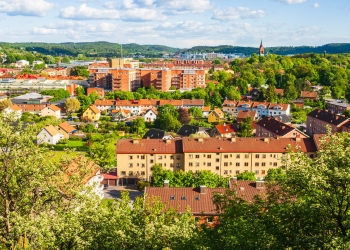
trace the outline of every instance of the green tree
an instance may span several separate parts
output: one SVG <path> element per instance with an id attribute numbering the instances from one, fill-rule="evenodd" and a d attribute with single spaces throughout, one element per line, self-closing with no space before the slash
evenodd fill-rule
<path id="1" fill-rule="evenodd" d="M 190 115 L 187 109 L 181 108 L 180 107 L 178 111 L 179 113 L 178 120 L 183 124 L 189 124 L 189 123 L 191 119 Z"/>
<path id="2" fill-rule="evenodd" d="M 0 112 L 12 105 L 12 103 L 10 99 L 7 99 L 0 101 Z"/>
<path id="3" fill-rule="evenodd" d="M 236 176 L 238 180 L 249 180 L 254 181 L 256 180 L 255 173 L 246 171 L 245 171 L 243 172 L 242 172 Z"/>
<path id="4" fill-rule="evenodd" d="M 158 116 L 154 123 L 155 127 L 168 131 L 178 131 L 178 129 L 182 126 L 178 119 L 179 113 L 179 112 L 173 105 L 167 104 L 166 105 L 160 106 L 158 109 Z"/>
<path id="5" fill-rule="evenodd" d="M 134 119 L 131 126 L 131 130 L 135 133 L 139 134 L 143 134 L 145 130 L 146 127 L 144 119 L 145 118 L 139 117 L 135 119 Z"/>
<path id="6" fill-rule="evenodd" d="M 277 96 L 275 92 L 276 89 L 274 85 L 272 84 L 270 84 L 266 90 L 265 93 L 264 97 L 267 102 L 273 102 L 273 103 L 277 101 Z"/>
<path id="7" fill-rule="evenodd" d="M 116 166 L 115 151 L 115 140 L 113 139 L 107 139 L 101 142 L 97 142 L 93 143 L 89 151 L 89 155 L 91 159 L 99 165 L 105 171 L 111 168 L 115 168 Z"/>
<path id="8" fill-rule="evenodd" d="M 267 172 L 267 174 L 264 179 L 267 181 L 279 181 L 279 182 L 283 181 L 286 177 L 285 171 L 281 168 L 273 169 L 275 168 L 270 168 Z"/>
<path id="9" fill-rule="evenodd" d="M 250 137 L 252 136 L 253 128 L 253 121 L 252 117 L 246 117 L 248 118 L 244 118 L 241 123 L 240 126 L 239 132 L 237 134 L 238 136 L 243 137 Z"/>
<path id="10" fill-rule="evenodd" d="M 196 118 L 202 118 L 203 115 L 202 110 L 201 108 L 197 107 L 192 107 L 188 109 L 189 114 L 193 117 Z"/>
<path id="11" fill-rule="evenodd" d="M 89 78 L 90 75 L 88 69 L 84 66 L 75 66 L 71 69 L 70 74 L 72 76 L 81 76 L 87 78 Z"/>
<path id="12" fill-rule="evenodd" d="M 68 113 L 72 113 L 78 111 L 80 108 L 80 103 L 78 99 L 76 98 L 67 98 L 65 104 L 66 109 Z"/>

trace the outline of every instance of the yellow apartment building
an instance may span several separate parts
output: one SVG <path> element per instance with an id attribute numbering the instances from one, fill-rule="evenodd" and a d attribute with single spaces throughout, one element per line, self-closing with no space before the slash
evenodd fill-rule
<path id="1" fill-rule="evenodd" d="M 286 153 L 288 146 L 299 149 L 311 158 L 315 158 L 317 149 L 313 138 L 237 138 L 186 138 L 174 140 L 144 139 L 139 140 L 133 139 L 126 139 L 118 140 L 116 152 L 117 153 L 118 175 L 124 178 L 140 178 L 149 180 L 152 174 L 151 168 L 154 164 L 158 164 L 167 169 L 175 171 L 190 171 L 209 170 L 222 176 L 235 176 L 240 173 L 246 171 L 254 172 L 256 176 L 262 178 L 266 176 L 267 172 L 270 168 L 279 168 L 282 164 L 281 159 Z"/>

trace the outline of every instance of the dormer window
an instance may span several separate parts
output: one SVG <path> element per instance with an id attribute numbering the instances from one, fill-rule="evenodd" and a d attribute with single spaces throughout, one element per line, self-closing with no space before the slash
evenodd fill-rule
<path id="1" fill-rule="evenodd" d="M 181 196 L 181 200 L 186 200 L 186 196 Z"/>
<path id="2" fill-rule="evenodd" d="M 199 196 L 195 196 L 195 201 L 199 201 Z"/>
<path id="3" fill-rule="evenodd" d="M 175 200 L 175 196 L 170 196 L 170 200 Z"/>

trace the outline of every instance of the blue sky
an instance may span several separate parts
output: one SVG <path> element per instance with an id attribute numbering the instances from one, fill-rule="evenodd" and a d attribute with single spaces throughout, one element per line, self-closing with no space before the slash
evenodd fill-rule
<path id="1" fill-rule="evenodd" d="M 126 43 L 151 44 L 159 44 L 181 48 L 186 48 L 198 45 L 220 45 L 251 46 L 258 47 L 262 37 L 264 46 L 297 46 L 301 45 L 316 46 L 328 43 L 350 43 L 350 0 L 344 0 L 235 0 L 67 0 L 0 0 L 0 41 L 9 42 L 73 42 L 104 41 Z"/>

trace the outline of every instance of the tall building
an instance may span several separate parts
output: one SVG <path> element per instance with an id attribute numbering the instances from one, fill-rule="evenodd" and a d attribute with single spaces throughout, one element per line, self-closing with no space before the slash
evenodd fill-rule
<path id="1" fill-rule="evenodd" d="M 263 56 L 264 54 L 264 47 L 262 43 L 262 39 L 261 38 L 261 43 L 259 49 L 259 56 Z"/>

